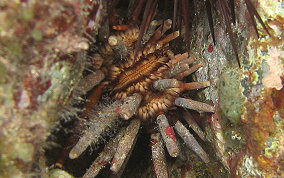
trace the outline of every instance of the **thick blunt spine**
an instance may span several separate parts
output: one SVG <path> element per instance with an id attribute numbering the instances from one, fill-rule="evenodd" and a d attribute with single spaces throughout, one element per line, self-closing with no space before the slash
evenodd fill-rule
<path id="1" fill-rule="evenodd" d="M 121 138 L 117 147 L 116 152 L 112 160 L 112 164 L 110 168 L 110 170 L 111 170 L 117 174 L 123 168 L 131 154 L 133 148 L 136 142 L 138 133 L 140 127 L 141 121 L 140 119 L 133 119 L 128 127 L 127 127 L 125 135 Z"/>
<path id="2" fill-rule="evenodd" d="M 202 148 L 198 143 L 196 140 L 190 133 L 186 128 L 185 125 L 184 127 L 180 121 L 177 121 L 174 127 L 177 132 L 189 148 L 195 152 L 205 163 L 207 163 L 209 162 L 209 158 L 205 151 Z"/>
<path id="3" fill-rule="evenodd" d="M 120 117 L 126 120 L 130 119 L 134 114 L 136 114 L 138 108 L 142 100 L 142 96 L 140 94 L 136 93 L 134 94 L 124 99 L 123 98 L 123 103 L 121 107 L 120 106 L 119 115 Z"/>
<path id="4" fill-rule="evenodd" d="M 177 144 L 177 140 L 173 129 L 169 124 L 167 119 L 165 115 L 162 114 L 157 117 L 157 121 L 159 128 L 159 130 L 165 143 L 167 149 L 171 157 L 177 157 L 179 154 L 179 149 Z"/>
<path id="5" fill-rule="evenodd" d="M 161 138 L 161 137 L 160 133 L 155 133 L 151 134 L 151 144 L 152 154 L 152 158 L 154 169 L 155 174 L 157 178 L 167 178 L 169 177 L 168 172 L 166 159 L 163 144 Z"/>
<path id="6" fill-rule="evenodd" d="M 178 106 L 194 110 L 201 112 L 209 112 L 213 113 L 215 111 L 214 107 L 208 104 L 196 101 L 189 99 L 182 98 L 178 98 L 175 100 L 175 104 Z"/>

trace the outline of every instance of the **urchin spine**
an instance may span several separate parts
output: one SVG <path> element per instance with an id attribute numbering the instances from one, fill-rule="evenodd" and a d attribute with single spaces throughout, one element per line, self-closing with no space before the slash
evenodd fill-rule
<path id="1" fill-rule="evenodd" d="M 159 130 L 165 143 L 167 149 L 169 154 L 173 157 L 177 157 L 179 154 L 179 149 L 177 144 L 177 140 L 174 132 L 172 127 L 169 124 L 167 119 L 165 115 L 162 114 L 157 117 L 157 123 L 159 127 Z"/>
<path id="2" fill-rule="evenodd" d="M 160 133 L 154 133 L 152 134 L 151 135 L 151 140 L 152 158 L 154 167 L 154 171 L 156 175 L 157 178 L 167 178 L 169 177 L 168 172 L 166 160 L 165 153 L 162 142 Z"/>
<path id="3" fill-rule="evenodd" d="M 189 148 L 195 152 L 205 163 L 207 163 L 209 162 L 209 158 L 205 151 L 202 148 L 196 140 L 190 133 L 183 124 L 179 121 L 177 121 L 174 127 L 177 132 Z"/>
<path id="4" fill-rule="evenodd" d="M 126 132 L 120 140 L 116 150 L 116 152 L 112 160 L 110 170 L 117 174 L 124 167 L 128 160 L 136 142 L 139 129 L 140 129 L 141 120 L 139 119 L 133 119 L 129 125 L 126 129 Z"/>
<path id="5" fill-rule="evenodd" d="M 196 101 L 189 99 L 182 98 L 178 98 L 175 100 L 175 104 L 178 106 L 194 110 L 201 112 L 209 112 L 213 113 L 215 110 L 216 109 L 212 106 L 208 104 Z"/>

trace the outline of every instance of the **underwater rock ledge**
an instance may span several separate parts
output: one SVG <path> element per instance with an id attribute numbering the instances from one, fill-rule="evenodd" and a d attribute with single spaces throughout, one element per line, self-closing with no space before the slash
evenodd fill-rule
<path id="1" fill-rule="evenodd" d="M 89 47 L 89 41 L 84 34 L 89 24 L 87 11 L 89 4 L 84 1 L 77 0 L 73 1 L 69 0 L 56 1 L 52 0 L 41 1 L 29 0 L 17 1 L 0 1 L 0 105 L 0 177 L 48 177 L 60 174 L 66 174 L 63 172 L 49 171 L 44 152 L 44 148 L 50 146 L 45 140 L 55 128 L 58 123 L 58 114 L 68 106 L 71 92 L 76 86 L 87 63 L 86 56 L 86 51 Z M 209 80 L 212 86 L 199 93 L 202 100 L 210 100 L 219 107 L 219 111 L 208 120 L 209 124 L 205 127 L 206 137 L 215 146 L 212 154 L 216 154 L 216 161 L 220 161 L 229 171 L 228 177 L 284 177 L 284 120 L 284 72 L 284 25 L 284 7 L 283 2 L 272 0 L 260 1 L 262 0 L 253 1 L 263 20 L 270 28 L 271 36 L 266 35 L 264 30 L 260 30 L 260 38 L 257 39 L 252 26 L 248 24 L 249 15 L 245 10 L 244 0 L 236 0 L 236 7 L 238 23 L 233 27 L 239 38 L 238 45 L 242 68 L 238 68 L 228 39 L 225 32 L 220 26 L 221 22 L 218 18 L 215 29 L 217 45 L 213 45 L 212 38 L 209 34 L 209 27 L 202 28 L 206 20 L 203 14 L 197 18 L 195 26 L 197 32 L 193 39 L 194 44 L 191 52 L 204 61 L 207 65 L 195 75 L 195 81 L 205 81 Z M 195 171 L 187 167 L 182 174 L 186 176 L 197 176 Z M 181 168 L 177 165 L 172 165 L 172 172 L 181 172 Z"/>

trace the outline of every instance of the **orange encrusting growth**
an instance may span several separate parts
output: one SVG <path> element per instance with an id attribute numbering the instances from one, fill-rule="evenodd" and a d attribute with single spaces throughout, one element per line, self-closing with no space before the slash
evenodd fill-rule
<path id="1" fill-rule="evenodd" d="M 261 97 L 261 103 L 259 106 L 259 110 L 256 110 L 255 102 L 249 101 L 245 104 L 249 111 L 246 113 L 244 121 L 247 127 L 246 132 L 248 140 L 247 148 L 251 155 L 253 155 L 261 169 L 273 168 L 277 168 L 276 163 L 282 160 L 276 159 L 276 154 L 271 156 L 266 156 L 264 150 L 269 146 L 265 145 L 271 136 L 276 134 L 279 126 L 277 126 L 275 118 L 274 118 L 276 113 L 279 112 L 281 118 L 283 118 L 283 114 L 284 102 L 277 102 L 279 98 L 283 98 L 284 94 L 284 89 L 282 88 L 281 90 L 271 89 L 265 89 Z M 260 100 L 260 98 L 256 99 Z M 277 148 L 274 149 L 277 150 Z"/>
<path id="2" fill-rule="evenodd" d="M 112 29 L 119 31 L 125 31 L 131 28 L 131 25 L 115 25 L 111 27 L 114 28 Z"/>

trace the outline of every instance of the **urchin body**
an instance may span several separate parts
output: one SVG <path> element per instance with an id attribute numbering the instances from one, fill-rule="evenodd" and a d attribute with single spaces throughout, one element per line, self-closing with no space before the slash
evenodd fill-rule
<path id="1" fill-rule="evenodd" d="M 160 34 L 160 37 L 152 36 L 143 48 L 138 50 L 137 54 L 135 54 L 135 45 L 137 40 L 138 40 L 139 28 L 132 28 L 124 32 L 119 33 L 109 37 L 108 43 L 104 44 L 99 50 L 99 59 L 103 59 L 101 70 L 105 73 L 106 79 L 104 82 L 105 88 L 113 94 L 115 100 L 123 99 L 137 93 L 142 96 L 142 100 L 138 107 L 137 114 L 138 118 L 145 120 L 157 117 L 158 114 L 165 113 L 174 106 L 174 100 L 186 89 L 196 89 L 196 86 L 186 87 L 188 88 L 182 87 L 182 83 L 181 80 L 187 75 L 181 74 L 191 69 L 189 65 L 194 62 L 193 58 L 188 58 L 188 54 L 176 55 L 170 50 L 168 42 L 179 36 L 179 32 L 172 33 L 167 36 L 161 36 L 164 34 Z M 203 83 L 199 83 L 200 88 L 208 86 L 209 83 Z M 170 27 L 171 21 L 167 20 L 164 24 L 166 27 Z M 192 69 L 196 70 L 201 65 L 195 65 Z M 169 28 L 163 30 L 164 32 Z M 160 87 L 165 86 L 164 89 Z"/>
<path id="2" fill-rule="evenodd" d="M 154 21 L 149 28 L 152 32 L 145 35 L 149 38 L 144 40 L 145 44 L 141 48 L 136 48 L 137 43 L 139 36 L 139 28 L 135 27 L 119 33 L 110 36 L 107 43 L 102 44 L 95 55 L 96 68 L 100 69 L 94 75 L 102 76 L 100 81 L 94 82 L 99 90 L 94 90 L 94 95 L 99 95 L 103 92 L 110 92 L 115 102 L 101 110 L 100 112 L 94 115 L 88 115 L 93 122 L 69 153 L 69 158 L 74 159 L 80 156 L 87 148 L 91 144 L 98 141 L 99 137 L 110 128 L 119 120 L 126 120 L 131 119 L 130 123 L 126 128 L 122 128 L 116 137 L 106 145 L 104 150 L 85 174 L 84 177 L 94 177 L 109 161 L 112 164 L 110 169 L 117 174 L 123 167 L 129 157 L 135 143 L 141 122 L 145 121 L 153 125 L 154 130 L 151 134 L 156 142 L 160 142 L 164 141 L 167 149 L 170 156 L 175 157 L 179 156 L 179 149 L 174 130 L 178 133 L 189 146 L 205 163 L 209 161 L 208 156 L 189 132 L 178 120 L 173 128 L 169 123 L 165 114 L 175 106 L 179 106 L 203 112 L 214 112 L 214 107 L 203 103 L 183 98 L 179 98 L 183 91 L 203 88 L 209 86 L 209 82 L 196 82 L 186 83 L 182 82 L 183 78 L 189 75 L 202 66 L 201 64 L 192 65 L 195 60 L 186 53 L 175 55 L 170 49 L 169 42 L 179 36 L 179 32 L 175 32 L 165 35 L 166 31 L 171 28 L 171 20 L 158 22 Z M 158 148 L 153 144 L 153 153 Z M 161 159 L 166 155 L 158 154 Z M 161 163 L 154 161 L 154 166 Z M 166 173 L 166 170 L 160 170 Z M 101 162 L 105 162 L 102 166 Z"/>

